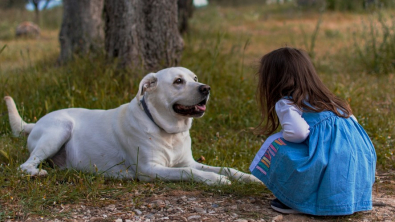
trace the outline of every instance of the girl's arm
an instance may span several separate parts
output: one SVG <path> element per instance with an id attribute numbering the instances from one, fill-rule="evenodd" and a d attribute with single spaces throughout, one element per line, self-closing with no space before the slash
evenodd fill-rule
<path id="1" fill-rule="evenodd" d="M 289 100 L 282 99 L 277 102 L 275 107 L 278 118 L 282 127 L 283 135 L 284 139 L 290 142 L 299 143 L 304 141 L 308 137 L 309 133 L 309 126 L 306 121 L 302 117 L 302 111 L 293 105 L 291 105 Z"/>

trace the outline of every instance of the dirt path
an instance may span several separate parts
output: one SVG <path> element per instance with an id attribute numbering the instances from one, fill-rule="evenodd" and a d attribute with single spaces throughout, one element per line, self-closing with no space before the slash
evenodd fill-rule
<path id="1" fill-rule="evenodd" d="M 274 197 L 270 194 L 259 198 L 251 197 L 235 197 L 231 195 L 216 195 L 200 191 L 185 191 L 173 190 L 134 201 L 140 204 L 135 204 L 132 199 L 133 195 L 122 199 L 131 201 L 119 201 L 119 203 L 111 204 L 101 207 L 97 207 L 82 205 L 62 205 L 53 209 L 54 215 L 57 219 L 52 219 L 39 217 L 32 215 L 27 217 L 25 221 L 115 221 L 119 222 L 142 221 L 235 221 L 239 222 L 258 221 L 293 221 L 297 222 L 302 221 L 308 222 L 313 221 L 359 221 L 363 222 L 378 221 L 384 221 L 386 222 L 395 221 L 395 191 L 394 172 L 381 173 L 377 175 L 377 181 L 374 188 L 374 209 L 370 211 L 357 213 L 351 216 L 339 217 L 316 217 L 304 215 L 282 215 L 272 210 L 269 205 L 270 201 Z M 69 215 L 66 219 L 55 215 Z"/>

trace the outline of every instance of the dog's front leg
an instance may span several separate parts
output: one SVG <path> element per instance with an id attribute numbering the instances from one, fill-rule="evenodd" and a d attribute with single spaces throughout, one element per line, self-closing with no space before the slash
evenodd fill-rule
<path id="1" fill-rule="evenodd" d="M 171 167 L 167 167 L 155 164 L 146 164 L 148 165 L 138 167 L 139 169 L 137 176 L 138 179 L 144 181 L 152 181 L 157 178 L 167 181 L 192 181 L 203 182 L 209 185 L 220 184 L 230 184 L 230 182 L 226 176 L 217 174 L 213 172 L 207 172 L 188 167 L 181 167 L 177 168 Z"/>
<path id="2" fill-rule="evenodd" d="M 261 181 L 254 176 L 250 174 L 247 174 L 232 168 L 224 167 L 219 167 L 211 166 L 203 164 L 196 162 L 192 163 L 192 167 L 198 170 L 208 172 L 213 172 L 217 174 L 224 175 L 235 180 L 240 180 L 246 182 L 254 182 L 261 183 Z"/>

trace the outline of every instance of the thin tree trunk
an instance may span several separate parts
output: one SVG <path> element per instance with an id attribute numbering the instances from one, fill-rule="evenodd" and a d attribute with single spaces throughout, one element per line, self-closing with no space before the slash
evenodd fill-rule
<path id="1" fill-rule="evenodd" d="M 110 58 L 118 58 L 121 66 L 130 68 L 135 67 L 153 70 L 165 67 L 178 65 L 183 47 L 183 41 L 178 30 L 177 7 L 177 0 L 105 0 L 105 46 L 107 54 Z"/>
<path id="2" fill-rule="evenodd" d="M 43 8 L 43 10 L 47 10 L 48 6 L 51 1 L 52 0 L 46 0 L 45 4 Z"/>
<path id="3" fill-rule="evenodd" d="M 194 9 L 193 2 L 193 0 L 179 0 L 177 1 L 178 9 L 178 25 L 180 33 L 184 33 L 188 31 L 189 27 L 188 20 L 192 17 Z"/>
<path id="4" fill-rule="evenodd" d="M 32 2 L 34 6 L 35 16 L 35 23 L 39 26 L 40 26 L 40 22 L 39 9 L 39 2 L 41 1 L 37 0 L 33 0 Z"/>
<path id="5" fill-rule="evenodd" d="M 65 62 L 71 59 L 74 54 L 84 55 L 92 51 L 96 52 L 102 48 L 104 36 L 103 28 L 102 13 L 104 0 L 63 0 L 63 18 L 59 38 L 61 49 L 59 60 L 61 62 Z"/>

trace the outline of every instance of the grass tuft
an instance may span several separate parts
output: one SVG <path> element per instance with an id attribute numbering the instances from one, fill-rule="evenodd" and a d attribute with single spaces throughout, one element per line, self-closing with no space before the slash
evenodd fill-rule
<path id="1" fill-rule="evenodd" d="M 364 41 L 360 41 L 360 38 L 356 39 L 354 43 L 357 63 L 361 64 L 365 71 L 369 73 L 378 74 L 383 74 L 394 73 L 395 69 L 395 19 L 393 18 L 388 19 L 386 16 L 381 13 L 376 14 L 378 15 L 374 15 L 372 19 L 370 19 L 368 25 L 363 27 L 363 30 L 361 34 Z"/>

